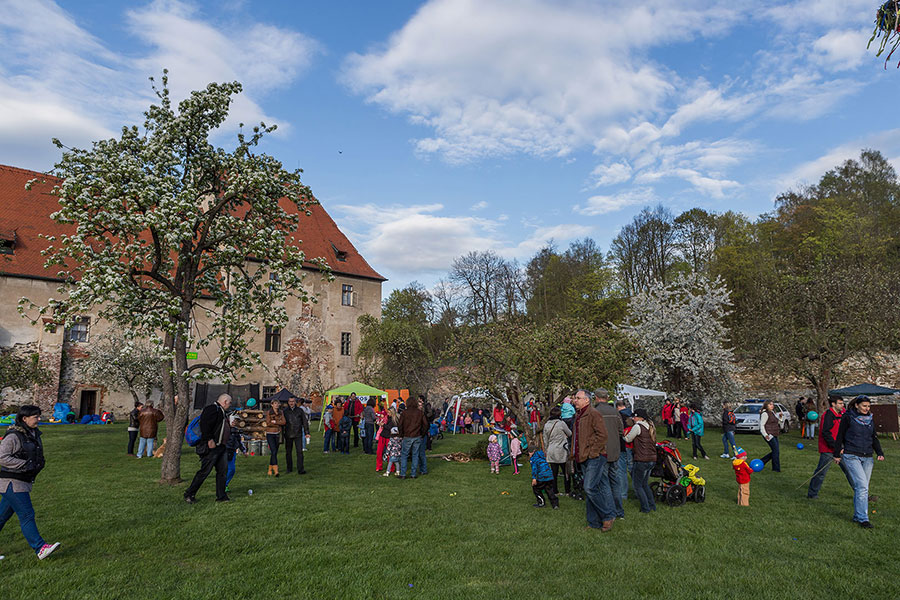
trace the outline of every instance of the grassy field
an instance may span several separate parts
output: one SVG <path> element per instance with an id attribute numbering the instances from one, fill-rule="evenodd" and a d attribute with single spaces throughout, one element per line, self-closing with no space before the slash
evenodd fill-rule
<path id="1" fill-rule="evenodd" d="M 498 476 L 489 474 L 487 463 L 460 464 L 431 459 L 427 476 L 404 481 L 374 473 L 373 456 L 321 454 L 321 434 L 315 435 L 305 463 L 308 474 L 266 478 L 267 457 L 240 458 L 229 504 L 215 504 L 212 479 L 203 486 L 193 507 L 181 501 L 184 488 L 158 485 L 159 460 L 130 458 L 124 454 L 127 437 L 124 425 L 44 427 L 48 463 L 32 494 L 41 533 L 49 541 L 63 542 L 60 551 L 40 563 L 26 544 L 13 517 L 0 535 L 2 598 L 442 598 L 725 598 L 892 598 L 900 596 L 897 573 L 899 443 L 884 442 L 888 460 L 875 466 L 872 493 L 879 496 L 872 519 L 877 529 L 866 531 L 851 523 L 851 492 L 840 471 L 831 470 L 818 500 L 808 501 L 801 483 L 811 475 L 817 459 L 816 449 L 796 450 L 797 432 L 783 439 L 782 474 L 765 471 L 754 476 L 749 509 L 735 506 L 736 486 L 729 461 L 718 459 L 720 435 L 711 429 L 704 439 L 712 460 L 697 463 L 708 482 L 708 501 L 641 515 L 631 492 L 625 517 L 609 534 L 585 529 L 584 503 L 561 497 L 561 510 L 533 509 L 528 468 L 516 477 L 508 467 Z M 435 442 L 435 453 L 469 449 L 477 436 L 460 436 Z M 752 457 L 760 456 L 765 445 L 757 435 L 737 438 Z M 183 460 L 182 475 L 189 480 L 199 461 L 189 449 Z"/>

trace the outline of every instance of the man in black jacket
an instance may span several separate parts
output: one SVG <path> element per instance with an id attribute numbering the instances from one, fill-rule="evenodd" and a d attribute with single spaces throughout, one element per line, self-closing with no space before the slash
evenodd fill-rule
<path id="1" fill-rule="evenodd" d="M 298 405 L 296 397 L 289 397 L 288 406 L 282 411 L 286 422 L 283 428 L 283 432 L 285 440 L 285 445 L 287 468 L 288 473 L 292 472 L 293 466 L 293 448 L 296 447 L 297 463 L 297 471 L 299 475 L 305 474 L 304 463 L 304 458 L 302 450 L 302 438 L 309 439 L 309 422 L 306 412 Z"/>
<path id="2" fill-rule="evenodd" d="M 196 447 L 196 451 L 200 458 L 201 466 L 184 494 L 184 498 L 187 503 L 192 504 L 196 502 L 195 495 L 214 467 L 216 471 L 216 502 L 226 502 L 230 500 L 225 491 L 227 472 L 227 458 L 226 445 L 230 436 L 230 427 L 225 413 L 231 405 L 232 397 L 227 394 L 221 394 L 215 403 L 204 408 L 200 417 L 200 426 L 201 434 L 200 439 Z"/>

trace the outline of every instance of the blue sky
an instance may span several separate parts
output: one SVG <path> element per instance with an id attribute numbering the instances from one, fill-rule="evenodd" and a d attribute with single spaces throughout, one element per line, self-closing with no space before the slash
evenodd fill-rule
<path id="1" fill-rule="evenodd" d="M 735 210 L 753 216 L 771 209 L 777 193 L 818 179 L 825 170 L 871 146 L 899 164 L 900 132 L 893 118 L 900 71 L 865 49 L 878 2 L 855 0 L 807 2 L 515 0 L 349 1 L 342 2 L 218 1 L 0 0 L 0 163 L 46 171 L 59 157 L 50 137 L 79 148 L 114 133 L 123 124 L 138 123 L 152 96 L 147 78 L 167 67 L 176 97 L 214 81 L 241 80 L 245 90 L 217 141 L 228 147 L 239 121 L 277 123 L 280 128 L 263 147 L 290 168 L 303 167 L 307 184 L 372 265 L 389 279 L 385 292 L 414 280 L 430 285 L 446 273 L 453 258 L 468 251 L 489 249 L 524 262 L 552 238 L 560 248 L 583 235 L 595 238 L 604 247 L 643 206 L 662 203 L 676 213 L 696 206 L 715 211 Z"/>

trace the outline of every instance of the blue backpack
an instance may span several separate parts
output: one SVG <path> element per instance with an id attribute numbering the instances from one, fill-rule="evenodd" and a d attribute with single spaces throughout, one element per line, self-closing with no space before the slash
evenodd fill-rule
<path id="1" fill-rule="evenodd" d="M 200 441 L 201 436 L 200 421 L 200 415 L 197 415 L 188 425 L 185 431 L 185 439 L 189 446 L 193 447 L 197 446 Z"/>

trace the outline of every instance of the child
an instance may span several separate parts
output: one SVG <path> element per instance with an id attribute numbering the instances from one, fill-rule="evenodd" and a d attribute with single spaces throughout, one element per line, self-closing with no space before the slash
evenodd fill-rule
<path id="1" fill-rule="evenodd" d="M 345 454 L 349 454 L 349 444 L 350 434 L 353 422 L 351 417 L 345 413 L 339 421 L 339 448 L 341 453 Z"/>
<path id="2" fill-rule="evenodd" d="M 537 450 L 535 446 L 531 446 L 529 452 L 532 476 L 532 489 L 537 501 L 533 506 L 539 508 L 546 506 L 543 495 L 543 491 L 546 491 L 551 505 L 553 509 L 558 509 L 559 505 L 558 498 L 553 489 L 554 485 L 554 480 L 551 468 L 547 462 L 543 451 Z"/>
<path id="3" fill-rule="evenodd" d="M 510 452 L 512 463 L 514 467 L 514 474 L 519 474 L 518 467 L 520 466 L 517 462 L 517 458 L 522 454 L 521 447 L 521 443 L 518 437 L 511 434 L 509 444 L 510 448 Z"/>
<path id="4" fill-rule="evenodd" d="M 735 449 L 736 456 L 732 463 L 735 473 L 737 482 L 739 487 L 738 492 L 738 505 L 743 506 L 749 506 L 750 479 L 753 472 L 749 465 L 746 463 L 747 454 L 741 447 Z"/>
<path id="5" fill-rule="evenodd" d="M 490 472 L 499 474 L 499 463 L 502 452 L 501 448 L 497 440 L 497 436 L 492 434 L 489 438 L 489 442 L 486 451 L 488 459 L 490 462 Z"/>
<path id="6" fill-rule="evenodd" d="M 399 428 L 392 424 L 390 431 L 390 437 L 385 452 L 385 458 L 388 462 L 383 476 L 388 478 L 393 468 L 399 477 L 399 468 L 401 449 L 401 439 L 399 436 Z"/>
<path id="7" fill-rule="evenodd" d="M 335 424 L 332 417 L 333 406 L 329 403 L 326 407 L 322 417 L 323 424 L 325 429 L 324 436 L 324 453 L 329 453 L 329 450 L 333 448 L 333 438 L 335 434 Z"/>
<path id="8" fill-rule="evenodd" d="M 230 418 L 229 422 L 231 427 L 229 438 L 226 442 L 226 454 L 227 460 L 226 483 L 225 492 L 229 492 L 229 486 L 236 470 L 236 456 L 239 451 L 246 457 L 247 451 L 243 443 L 241 431 L 237 426 L 238 416 L 234 414 Z"/>

